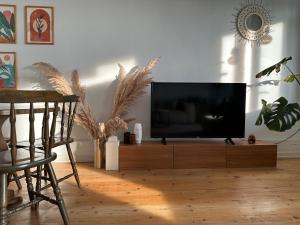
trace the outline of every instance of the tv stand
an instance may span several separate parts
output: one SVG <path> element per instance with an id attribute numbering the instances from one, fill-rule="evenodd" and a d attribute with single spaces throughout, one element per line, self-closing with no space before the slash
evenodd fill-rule
<path id="1" fill-rule="evenodd" d="M 166 145 L 167 143 L 166 138 L 164 136 L 161 141 L 162 144 Z"/>
<path id="2" fill-rule="evenodd" d="M 225 143 L 222 141 L 205 141 L 201 142 L 179 141 L 171 141 L 169 140 L 167 144 L 163 144 L 158 141 L 143 141 L 142 144 L 131 145 L 121 144 L 119 148 L 119 170 L 132 169 L 183 169 L 206 168 L 242 168 L 265 167 L 276 167 L 277 157 L 277 147 L 275 144 L 263 141 L 258 141 L 254 144 L 250 144 L 246 141 L 236 141 L 235 145 Z"/>
<path id="3" fill-rule="evenodd" d="M 223 141 L 225 141 L 225 143 L 229 144 L 229 143 L 233 145 L 235 145 L 235 144 L 231 138 L 227 138 Z"/>

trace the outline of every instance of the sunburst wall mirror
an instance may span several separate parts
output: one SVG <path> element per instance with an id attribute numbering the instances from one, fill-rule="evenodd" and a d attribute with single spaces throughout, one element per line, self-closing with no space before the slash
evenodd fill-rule
<path id="1" fill-rule="evenodd" d="M 249 0 L 241 4 L 241 8 L 237 9 L 237 14 L 236 12 L 235 18 L 234 25 L 235 23 L 236 34 L 240 37 L 240 41 L 255 43 L 259 45 L 265 42 L 270 38 L 269 34 L 271 25 L 271 21 L 270 12 L 263 6 L 262 1 L 249 1 Z"/>

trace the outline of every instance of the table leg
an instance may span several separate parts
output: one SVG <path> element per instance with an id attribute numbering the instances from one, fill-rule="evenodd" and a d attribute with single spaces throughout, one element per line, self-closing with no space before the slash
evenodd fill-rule
<path id="1" fill-rule="evenodd" d="M 7 143 L 6 143 L 2 133 L 2 127 L 4 123 L 8 118 L 10 116 L 4 115 L 0 115 L 0 151 L 4 151 L 9 149 L 8 148 Z"/>
<path id="2" fill-rule="evenodd" d="M 8 195 L 7 188 L 7 174 L 0 174 L 0 225 L 6 225 L 7 223 L 7 193 Z"/>

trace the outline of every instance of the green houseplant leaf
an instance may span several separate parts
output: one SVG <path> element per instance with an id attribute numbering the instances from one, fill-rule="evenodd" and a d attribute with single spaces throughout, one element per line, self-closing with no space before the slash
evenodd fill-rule
<path id="1" fill-rule="evenodd" d="M 257 119 L 256 124 L 257 125 L 262 125 L 263 122 L 270 130 L 282 132 L 288 130 L 293 127 L 293 126 L 296 122 L 300 120 L 300 107 L 298 103 L 291 103 L 289 104 L 286 98 L 282 97 L 281 97 L 274 102 L 269 104 L 264 100 L 262 100 L 263 107 Z"/>
<path id="2" fill-rule="evenodd" d="M 297 78 L 300 79 L 300 73 L 296 73 L 291 75 L 290 75 L 285 78 L 284 81 L 289 83 L 294 82 Z"/>
<path id="3" fill-rule="evenodd" d="M 281 66 L 286 64 L 289 60 L 293 60 L 292 59 L 291 55 L 290 57 L 286 57 L 284 58 L 279 62 L 265 69 L 257 74 L 256 73 L 256 78 L 260 78 L 264 76 L 268 76 L 275 70 L 277 73 L 280 72 L 281 68 Z"/>

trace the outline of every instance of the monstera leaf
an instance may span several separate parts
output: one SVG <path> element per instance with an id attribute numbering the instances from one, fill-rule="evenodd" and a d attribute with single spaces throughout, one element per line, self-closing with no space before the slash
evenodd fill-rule
<path id="1" fill-rule="evenodd" d="M 289 60 L 292 60 L 292 57 L 286 57 L 284 58 L 279 62 L 265 69 L 257 74 L 256 73 L 256 78 L 259 78 L 263 76 L 269 76 L 275 69 L 276 73 L 280 72 L 281 68 L 281 66 L 286 64 Z"/>
<path id="2" fill-rule="evenodd" d="M 264 100 L 262 100 L 263 107 L 257 119 L 256 124 L 257 126 L 262 125 L 263 122 L 270 130 L 281 132 L 288 130 L 299 120 L 300 120 L 300 107 L 298 103 L 291 103 L 289 104 L 287 100 L 283 97 L 278 98 L 274 103 L 269 104 Z"/>

